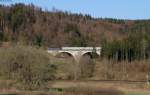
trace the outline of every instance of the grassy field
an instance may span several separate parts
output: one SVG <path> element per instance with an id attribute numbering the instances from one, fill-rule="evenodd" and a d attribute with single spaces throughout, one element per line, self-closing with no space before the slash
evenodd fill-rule
<path id="1" fill-rule="evenodd" d="M 128 93 L 125 95 L 148 95 L 150 94 L 138 93 L 134 93 L 130 92 L 132 93 Z"/>

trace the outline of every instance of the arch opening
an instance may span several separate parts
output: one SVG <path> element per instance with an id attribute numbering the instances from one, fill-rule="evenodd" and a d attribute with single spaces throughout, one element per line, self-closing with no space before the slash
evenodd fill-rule
<path id="1" fill-rule="evenodd" d="M 93 59 L 95 58 L 98 58 L 100 56 L 95 52 L 88 52 L 86 53 L 85 53 L 81 56 L 84 57 L 88 56 Z"/>
<path id="2" fill-rule="evenodd" d="M 55 55 L 57 56 L 54 57 L 61 58 L 72 58 L 73 56 L 71 53 L 67 52 L 61 52 Z"/>

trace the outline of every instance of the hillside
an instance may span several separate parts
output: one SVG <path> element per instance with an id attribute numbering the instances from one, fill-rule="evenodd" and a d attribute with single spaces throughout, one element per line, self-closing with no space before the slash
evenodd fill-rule
<path id="1" fill-rule="evenodd" d="M 92 18 L 90 15 L 74 14 L 68 12 L 64 12 L 54 9 L 52 10 L 54 11 L 42 11 L 42 9 L 34 6 L 35 5 L 14 4 L 16 5 L 6 6 L 0 6 L 0 41 L 2 46 L 5 41 L 5 43 L 14 44 L 18 43 L 20 44 L 32 46 L 44 47 L 48 48 L 49 47 L 75 46 L 101 46 L 103 47 L 102 54 L 103 57 L 114 59 L 114 58 L 119 61 L 128 59 L 128 61 L 131 61 L 137 59 L 148 59 L 150 56 L 150 20 L 126 20 L 107 18 Z"/>
<path id="2" fill-rule="evenodd" d="M 100 46 L 103 40 L 105 40 L 105 39 L 109 41 L 116 40 L 120 40 L 126 38 L 128 34 L 141 32 L 139 33 L 146 33 L 150 34 L 150 20 L 134 20 L 136 21 L 128 20 L 123 20 L 104 18 L 106 19 L 100 18 L 95 19 L 88 15 L 77 14 L 73 14 L 68 12 L 63 12 L 58 10 L 54 10 L 50 12 L 48 11 L 43 11 L 39 8 L 32 5 L 15 4 L 17 5 L 7 6 L 0 6 L 0 41 L 3 42 L 18 42 L 18 41 L 28 45 L 34 45 L 51 47 L 72 46 Z"/>

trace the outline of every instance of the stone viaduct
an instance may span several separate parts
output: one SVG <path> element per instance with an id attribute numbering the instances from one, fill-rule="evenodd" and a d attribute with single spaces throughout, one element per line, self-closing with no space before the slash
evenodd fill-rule
<path id="1" fill-rule="evenodd" d="M 55 56 L 62 53 L 67 53 L 71 55 L 72 55 L 75 60 L 75 61 L 79 62 L 82 56 L 86 54 L 90 54 L 88 53 L 93 54 L 97 54 L 99 57 L 101 53 L 101 47 L 63 47 L 61 48 L 50 48 L 48 49 L 48 53 L 50 53 L 54 56 Z"/>

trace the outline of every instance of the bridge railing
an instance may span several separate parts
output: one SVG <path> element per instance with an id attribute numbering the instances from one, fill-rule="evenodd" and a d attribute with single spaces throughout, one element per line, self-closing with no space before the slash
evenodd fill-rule
<path id="1" fill-rule="evenodd" d="M 94 49 L 99 50 L 101 50 L 101 47 L 94 47 L 96 48 L 92 47 L 63 47 L 60 49 L 65 50 L 74 50 L 72 51 L 77 50 L 83 50 L 87 51 L 90 50 L 90 51 Z"/>

